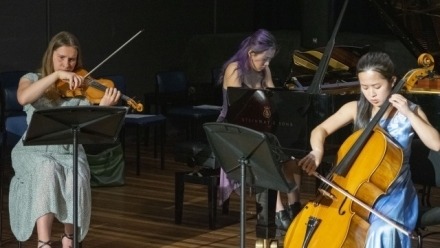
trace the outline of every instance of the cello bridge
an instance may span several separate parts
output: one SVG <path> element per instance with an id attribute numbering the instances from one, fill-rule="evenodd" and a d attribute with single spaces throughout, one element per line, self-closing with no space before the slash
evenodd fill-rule
<path id="1" fill-rule="evenodd" d="M 317 190 L 325 197 L 332 200 L 336 200 L 336 197 L 334 195 L 327 191 L 321 188 Z"/>

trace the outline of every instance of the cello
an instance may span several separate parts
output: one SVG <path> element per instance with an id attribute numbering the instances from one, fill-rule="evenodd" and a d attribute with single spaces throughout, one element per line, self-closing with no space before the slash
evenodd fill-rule
<path id="1" fill-rule="evenodd" d="M 376 126 L 390 105 L 387 100 L 364 129 L 356 131 L 344 141 L 337 154 L 336 164 L 325 178 L 314 171 L 314 176 L 323 181 L 323 186 L 317 190 L 321 193 L 314 201 L 307 203 L 291 224 L 285 236 L 284 247 L 288 248 L 305 247 L 364 247 L 369 224 L 368 220 L 370 213 L 375 215 L 401 232 L 414 239 L 419 238 L 416 234 L 373 209 L 374 204 L 378 198 L 386 193 L 399 174 L 403 160 L 403 153 L 400 147 L 392 141 L 385 132 Z M 423 68 L 415 69 L 408 72 L 393 89 L 391 94 L 395 94 L 402 89 L 405 83 L 410 86 L 420 78 L 427 76 L 432 72 L 434 65 L 432 56 L 428 54 L 423 54 L 418 57 L 418 62 Z"/>

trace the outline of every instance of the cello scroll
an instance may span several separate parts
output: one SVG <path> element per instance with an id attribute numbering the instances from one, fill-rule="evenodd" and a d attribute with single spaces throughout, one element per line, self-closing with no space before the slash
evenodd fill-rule
<path id="1" fill-rule="evenodd" d="M 416 86 L 417 81 L 423 78 L 432 74 L 433 74 L 434 66 L 434 60 L 433 56 L 427 53 L 422 53 L 418 58 L 418 65 L 422 67 L 423 68 L 414 69 L 408 72 L 404 77 L 406 80 L 405 86 L 406 90 L 411 91 L 414 87 L 415 84 Z"/>

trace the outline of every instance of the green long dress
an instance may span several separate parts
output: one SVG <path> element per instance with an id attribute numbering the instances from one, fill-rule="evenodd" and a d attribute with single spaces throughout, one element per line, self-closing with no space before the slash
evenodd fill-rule
<path id="1" fill-rule="evenodd" d="M 11 154 L 13 167 L 15 174 L 11 180 L 9 196 L 9 208 L 11 229 L 17 240 L 22 241 L 28 240 L 31 236 L 38 218 L 48 213 L 52 213 L 62 223 L 73 223 L 73 145 L 50 145 L 24 146 L 21 139 L 13 149 Z M 84 148 L 79 144 L 78 153 L 78 225 L 79 229 L 78 240 L 82 241 L 88 232 L 91 213 L 91 203 L 90 172 Z M 24 110 L 27 114 L 28 125 L 35 110 L 63 106 L 69 106 L 90 105 L 87 100 L 76 98 L 61 99 L 56 101 L 52 101 L 42 98 L 31 104 L 24 106 Z M 34 73 L 24 75 L 34 83 L 38 79 L 38 75 Z"/>

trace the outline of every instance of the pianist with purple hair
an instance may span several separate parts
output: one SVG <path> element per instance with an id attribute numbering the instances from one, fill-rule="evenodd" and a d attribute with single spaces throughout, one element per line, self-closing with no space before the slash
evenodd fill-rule
<path id="1" fill-rule="evenodd" d="M 217 120 L 219 122 L 227 122 L 226 118 L 228 109 L 227 87 L 240 87 L 254 89 L 258 89 L 273 88 L 274 86 L 269 65 L 271 61 L 277 52 L 277 46 L 275 37 L 269 32 L 263 29 L 259 29 L 241 42 L 239 49 L 231 58 L 224 63 L 219 79 L 219 84 L 222 84 L 223 100 L 222 110 Z M 278 191 L 275 220 L 278 229 L 282 234 L 286 231 L 292 220 L 300 210 L 301 206 L 299 199 L 299 187 L 287 194 L 287 207 L 285 207 Z M 239 182 L 228 179 L 225 172 L 221 169 L 219 193 L 220 197 L 219 201 L 222 203 L 229 198 L 230 194 L 240 187 Z M 289 171 L 286 176 L 290 181 L 294 180 L 296 185 L 300 185 L 300 174 L 294 174 Z M 287 157 L 287 163 L 283 163 L 284 170 L 297 167 L 295 161 Z M 293 166 L 286 166 L 288 164 Z"/>

